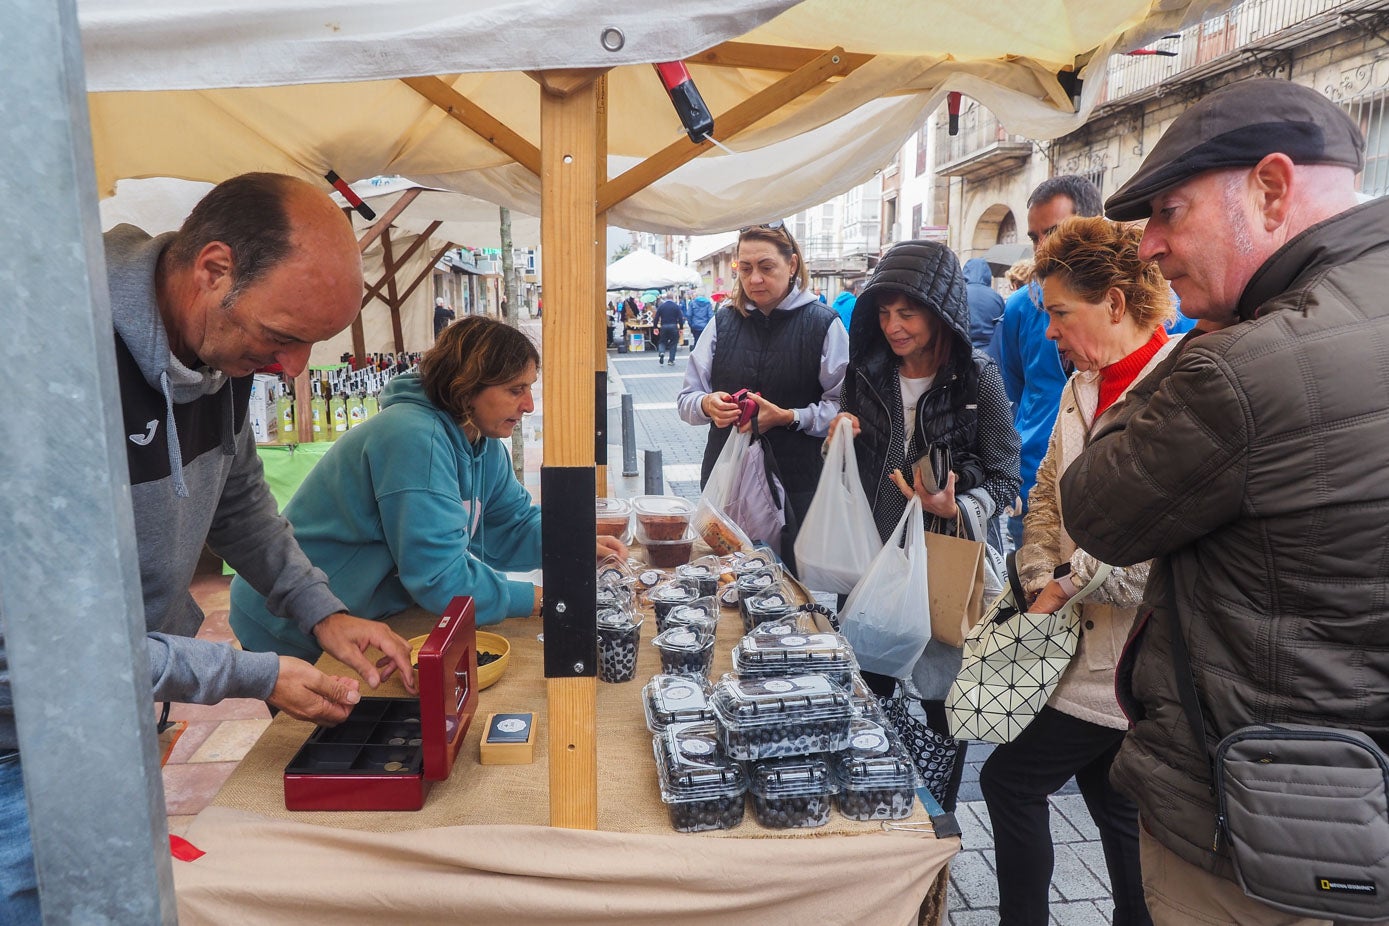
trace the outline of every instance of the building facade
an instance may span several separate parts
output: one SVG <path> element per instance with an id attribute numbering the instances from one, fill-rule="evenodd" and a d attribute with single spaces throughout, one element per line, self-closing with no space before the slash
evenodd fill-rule
<path id="1" fill-rule="evenodd" d="M 1315 89 L 1344 106 L 1361 127 L 1367 141 L 1367 164 L 1359 183 L 1364 194 L 1378 196 L 1389 192 L 1389 127 L 1386 123 L 1386 100 L 1389 96 L 1389 0 L 1243 0 L 1223 14 L 1157 41 L 1137 55 L 1117 55 L 1111 61 L 1101 99 L 1092 118 L 1078 131 L 1050 142 L 1034 142 L 1009 134 L 987 110 L 968 100 L 961 112 L 959 133 L 953 137 L 935 128 L 936 174 L 947 182 L 944 200 L 950 246 L 964 259 L 981 255 L 994 244 L 1025 241 L 1026 201 L 1031 190 L 1045 178 L 1063 173 L 1089 177 L 1107 197 L 1135 173 L 1143 158 L 1178 114 L 1213 90 L 1239 79 L 1263 77 L 1292 80 Z"/>

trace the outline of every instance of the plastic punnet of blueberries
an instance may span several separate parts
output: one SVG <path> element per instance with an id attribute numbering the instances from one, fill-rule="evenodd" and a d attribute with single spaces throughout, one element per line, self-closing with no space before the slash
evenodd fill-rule
<path id="1" fill-rule="evenodd" d="M 598 677 L 601 681 L 613 683 L 630 681 L 635 677 L 638 647 L 643 620 L 639 613 L 623 608 L 604 608 L 597 612 L 597 636 L 599 663 Z"/>
<path id="2" fill-rule="evenodd" d="M 714 653 L 715 633 L 699 625 L 677 624 L 658 634 L 652 641 L 660 653 L 663 673 L 673 675 L 688 675 L 706 677 L 712 665 Z"/>
<path id="3" fill-rule="evenodd" d="M 754 815 L 761 825 L 771 828 L 800 828 L 821 826 L 828 822 L 834 793 L 838 787 L 823 756 L 798 756 L 763 760 L 754 764 L 750 774 L 750 786 Z"/>
<path id="4" fill-rule="evenodd" d="M 832 761 L 832 772 L 839 789 L 834 799 L 840 813 L 849 818 L 861 821 L 904 819 L 913 813 L 917 779 L 914 764 L 901 743 L 886 723 L 867 719 L 856 719 L 851 723 L 849 748 L 835 755 Z"/>
<path id="5" fill-rule="evenodd" d="M 666 803 L 673 828 L 680 832 L 697 832 L 730 828 L 739 824 L 743 818 L 747 780 L 740 764 L 728 758 L 719 745 L 713 724 L 707 722 L 674 723 L 652 739 L 662 800 Z"/>

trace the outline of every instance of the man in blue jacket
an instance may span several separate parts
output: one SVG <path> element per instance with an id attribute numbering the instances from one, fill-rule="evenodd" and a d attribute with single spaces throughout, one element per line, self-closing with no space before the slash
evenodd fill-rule
<path id="1" fill-rule="evenodd" d="M 705 295 L 700 295 L 691 300 L 687 320 L 691 335 L 691 350 L 693 350 L 701 334 L 713 318 L 715 308 L 711 299 Z"/>
<path id="2" fill-rule="evenodd" d="M 992 287 L 993 275 L 987 261 L 982 258 L 972 258 L 964 263 L 963 267 L 970 318 L 970 338 L 974 347 L 987 350 L 990 344 L 994 330 L 1004 313 L 1004 300 Z"/>

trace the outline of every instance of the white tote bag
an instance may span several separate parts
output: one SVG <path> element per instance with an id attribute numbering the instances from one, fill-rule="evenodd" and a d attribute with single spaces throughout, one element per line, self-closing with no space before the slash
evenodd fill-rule
<path id="1" fill-rule="evenodd" d="M 830 442 L 821 475 L 795 544 L 795 559 L 800 579 L 810 589 L 847 595 L 866 573 L 882 547 L 869 502 L 863 489 L 853 444 L 852 425 L 848 419 L 840 419 Z"/>
<path id="2" fill-rule="evenodd" d="M 727 439 L 717 458 L 702 492 L 702 497 L 719 511 L 726 512 L 733 487 L 742 470 L 745 456 L 750 446 L 751 434 L 734 429 Z"/>
<path id="3" fill-rule="evenodd" d="M 927 646 L 931 633 L 927 571 L 927 553 L 924 536 L 924 517 L 919 497 L 913 497 L 895 528 L 861 580 L 849 595 L 840 614 L 841 632 L 851 645 L 863 670 L 905 679 Z"/>

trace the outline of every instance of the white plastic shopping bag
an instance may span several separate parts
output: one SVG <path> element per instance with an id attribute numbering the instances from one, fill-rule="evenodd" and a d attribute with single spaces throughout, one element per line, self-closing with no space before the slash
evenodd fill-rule
<path id="1" fill-rule="evenodd" d="M 840 614 L 841 632 L 850 643 L 863 670 L 905 679 L 927 646 L 931 633 L 927 571 L 927 552 L 924 537 L 924 517 L 919 497 L 912 497 L 893 532 L 887 539 L 866 573 L 850 594 Z"/>
<path id="2" fill-rule="evenodd" d="M 725 513 L 751 540 L 764 542 L 775 552 L 781 556 L 781 535 L 786 523 L 785 511 L 786 497 L 784 488 L 774 473 L 769 470 L 764 440 L 754 439 L 742 459 L 742 465 L 730 488 Z"/>
<path id="3" fill-rule="evenodd" d="M 795 544 L 795 559 L 800 579 L 811 590 L 848 594 L 865 574 L 882 547 L 869 502 L 863 488 L 853 446 L 852 423 L 845 417 L 839 421 L 828 448 L 821 475 Z"/>
<path id="4" fill-rule="evenodd" d="M 719 511 L 726 512 L 733 488 L 743 467 L 745 457 L 751 442 L 751 434 L 733 429 L 722 448 L 708 479 L 702 491 L 702 497 Z"/>

